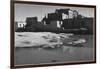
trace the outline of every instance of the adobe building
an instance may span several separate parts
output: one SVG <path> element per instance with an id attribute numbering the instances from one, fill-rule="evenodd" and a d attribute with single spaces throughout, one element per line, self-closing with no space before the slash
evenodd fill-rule
<path id="1" fill-rule="evenodd" d="M 73 30 L 71 31 L 74 32 L 76 31 L 73 31 L 75 29 L 81 30 L 84 29 L 89 29 L 87 30 L 93 32 L 92 28 L 93 30 L 93 18 L 88 18 L 81 16 L 83 15 L 77 14 L 79 13 L 75 10 L 65 9 L 56 9 L 54 13 L 49 13 L 46 15 L 44 17 L 41 21 L 42 22 L 38 22 L 38 21 L 37 17 L 27 17 L 26 19 L 26 23 L 27 23 L 25 27 L 25 31 L 35 32 L 36 31 L 46 31 L 50 32 L 53 31 L 57 31 L 61 30 L 66 32 L 67 31 L 69 30 L 67 29 Z"/>
<path id="2" fill-rule="evenodd" d="M 15 31 L 17 31 L 19 29 L 25 29 L 26 23 L 27 22 L 19 21 L 17 22 L 15 22 Z"/>
<path id="3" fill-rule="evenodd" d="M 25 27 L 26 27 L 25 30 L 28 31 L 35 31 L 35 26 L 37 25 L 38 21 L 37 17 L 27 17 L 26 19 L 26 23 L 27 23 Z"/>

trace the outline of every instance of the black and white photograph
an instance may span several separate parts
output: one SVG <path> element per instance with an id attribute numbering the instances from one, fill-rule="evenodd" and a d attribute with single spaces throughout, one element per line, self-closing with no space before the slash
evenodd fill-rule
<path id="1" fill-rule="evenodd" d="M 54 5 L 32 4 L 16 3 L 14 5 L 14 64 L 15 66 L 26 65 L 32 65 L 51 64 L 68 63 L 87 62 L 91 62 L 95 61 L 95 21 L 95 8 L 89 7 L 68 6 Z"/>

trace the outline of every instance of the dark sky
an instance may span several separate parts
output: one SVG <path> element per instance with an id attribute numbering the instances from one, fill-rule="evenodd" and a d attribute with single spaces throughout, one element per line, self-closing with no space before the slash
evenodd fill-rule
<path id="1" fill-rule="evenodd" d="M 67 7 L 63 6 L 57 6 L 43 5 L 38 5 L 30 4 L 32 5 L 28 4 L 15 4 L 15 21 L 25 21 L 26 19 L 26 17 L 32 17 L 37 16 L 39 21 L 41 21 L 41 20 L 47 13 L 51 13 L 55 12 L 55 9 L 68 8 L 70 8 L 72 10 L 77 10 L 79 13 L 80 14 L 87 17 L 94 17 L 94 8 L 85 8 L 73 7 L 69 7 L 65 6 Z"/>

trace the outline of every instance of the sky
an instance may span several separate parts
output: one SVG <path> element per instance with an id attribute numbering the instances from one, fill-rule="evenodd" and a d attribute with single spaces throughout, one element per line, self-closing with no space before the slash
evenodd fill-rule
<path id="1" fill-rule="evenodd" d="M 80 14 L 86 17 L 94 17 L 94 8 L 86 8 L 80 7 L 82 8 L 78 7 L 74 7 L 60 6 L 55 6 L 47 5 L 43 5 L 29 4 L 15 4 L 15 14 L 14 12 L 15 17 L 14 21 L 23 21 L 23 23 L 26 19 L 26 17 L 38 17 L 38 21 L 41 21 L 43 17 L 49 13 L 51 13 L 55 12 L 56 9 L 61 9 L 62 7 L 62 9 L 66 8 L 70 8 L 72 10 L 77 10 L 79 14 Z"/>

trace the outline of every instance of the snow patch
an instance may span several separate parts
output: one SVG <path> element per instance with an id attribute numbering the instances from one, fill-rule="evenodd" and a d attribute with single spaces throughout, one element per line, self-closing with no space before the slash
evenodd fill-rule
<path id="1" fill-rule="evenodd" d="M 56 45 L 60 43 L 61 45 L 60 39 L 61 37 L 66 38 L 70 38 L 68 37 L 73 35 L 71 34 L 65 34 L 63 33 L 59 34 L 48 32 L 15 32 L 15 47 L 25 47 L 36 46 L 40 46 L 44 45 L 47 46 L 51 46 Z M 56 40 L 51 42 L 50 40 L 54 40 L 54 39 Z M 19 37 L 19 35 L 20 35 L 20 36 Z M 45 37 L 45 38 L 44 39 L 44 37 Z"/>

